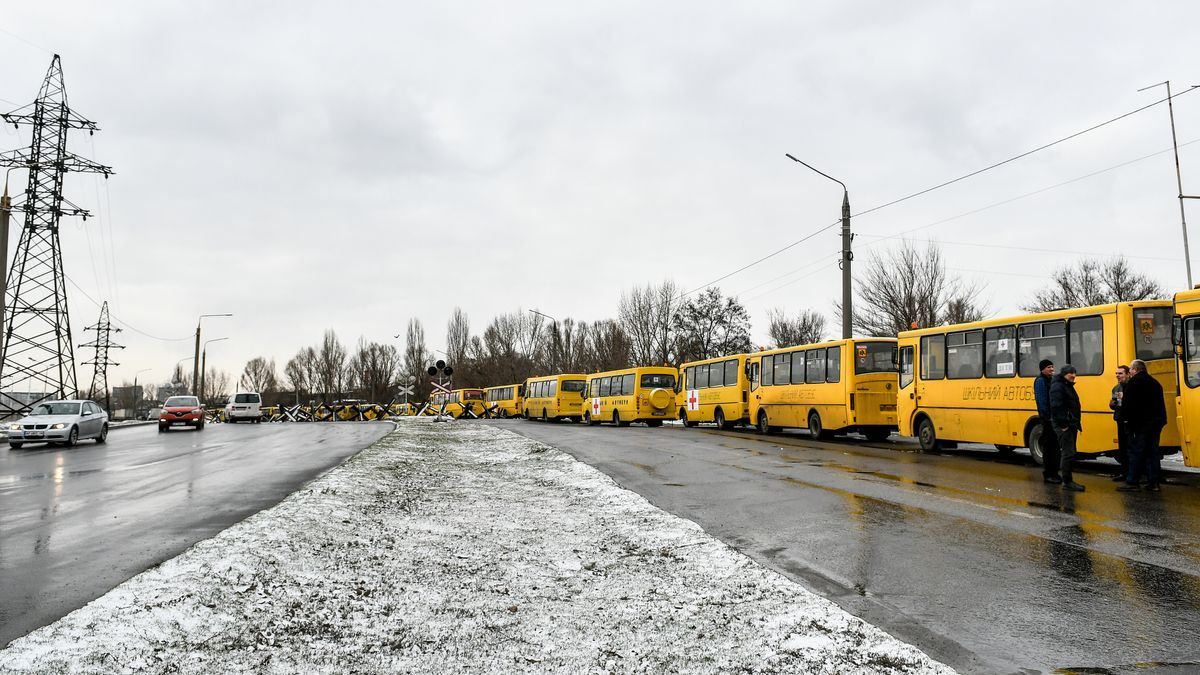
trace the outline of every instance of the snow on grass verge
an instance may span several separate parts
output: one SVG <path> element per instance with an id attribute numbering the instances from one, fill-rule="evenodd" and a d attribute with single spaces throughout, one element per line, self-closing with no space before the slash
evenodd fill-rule
<path id="1" fill-rule="evenodd" d="M 58 622 L 13 642 L 0 656 L 0 672 L 493 672 L 659 672 L 950 673 L 947 667 L 713 539 L 693 523 L 661 511 L 595 469 L 547 446 L 489 425 L 401 421 L 398 430 L 283 501 L 129 581 Z"/>

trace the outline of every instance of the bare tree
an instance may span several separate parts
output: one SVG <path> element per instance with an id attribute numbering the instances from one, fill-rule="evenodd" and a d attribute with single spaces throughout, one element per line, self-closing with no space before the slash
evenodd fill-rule
<path id="1" fill-rule="evenodd" d="M 141 385 L 143 390 L 143 400 L 150 401 L 157 401 L 157 393 L 158 387 L 153 383 L 146 383 Z"/>
<path id="2" fill-rule="evenodd" d="M 245 366 L 239 381 L 240 385 L 252 391 L 265 394 L 277 392 L 279 384 L 274 360 L 259 356 L 252 359 Z"/>
<path id="3" fill-rule="evenodd" d="M 446 353 L 451 366 L 458 370 L 465 367 L 470 345 L 470 322 L 465 312 L 460 307 L 455 307 L 447 324 Z"/>
<path id="4" fill-rule="evenodd" d="M 228 372 L 218 370 L 216 367 L 210 366 L 206 371 L 202 381 L 204 390 L 201 394 L 201 400 L 209 404 L 218 403 L 227 399 L 230 393 L 230 384 L 231 378 Z"/>
<path id="5" fill-rule="evenodd" d="M 724 298 L 718 288 L 711 287 L 696 297 L 684 302 L 675 313 L 674 322 L 675 339 L 677 346 L 675 355 L 679 362 L 699 360 L 749 351 L 752 347 L 750 336 L 750 322 L 747 310 L 734 297 Z"/>
<path id="6" fill-rule="evenodd" d="M 1090 258 L 1080 260 L 1073 266 L 1059 268 L 1053 273 L 1051 284 L 1035 294 L 1033 301 L 1022 307 L 1027 312 L 1043 312 L 1057 309 L 1082 307 L 1166 297 L 1166 292 L 1160 284 L 1150 277 L 1132 270 L 1124 256 L 1105 260 Z"/>
<path id="7" fill-rule="evenodd" d="M 939 247 L 931 242 L 923 252 L 906 242 L 900 247 L 884 254 L 874 253 L 856 287 L 853 325 L 857 333 L 867 336 L 894 336 L 915 326 L 926 327 L 981 318 L 983 311 L 978 299 L 980 289 L 948 274 Z"/>
<path id="8" fill-rule="evenodd" d="M 629 339 L 634 360 L 641 365 L 661 364 L 670 362 L 675 348 L 674 339 L 674 315 L 682 303 L 682 296 L 677 285 L 669 280 L 657 285 L 637 286 L 622 294 L 618 308 L 618 314 L 621 325 Z"/>
<path id="9" fill-rule="evenodd" d="M 386 403 L 390 401 L 401 370 L 402 358 L 399 351 L 394 346 L 372 342 L 368 343 L 360 337 L 355 353 L 350 362 L 350 369 L 354 374 L 354 378 L 365 399 L 377 403 Z"/>
<path id="10" fill-rule="evenodd" d="M 425 396 L 426 370 L 430 357 L 426 344 L 423 326 L 418 319 L 413 318 L 407 323 L 405 348 L 403 357 L 404 371 L 408 378 L 417 385 L 416 393 L 419 398 Z"/>
<path id="11" fill-rule="evenodd" d="M 285 376 L 296 395 L 297 401 L 301 398 L 307 399 L 317 385 L 316 371 L 317 353 L 312 347 L 305 347 L 298 351 L 296 355 L 287 362 L 284 371 Z"/>
<path id="12" fill-rule="evenodd" d="M 773 348 L 785 347 L 818 343 L 824 339 L 826 328 L 826 317 L 817 311 L 809 310 L 801 310 L 795 317 L 789 317 L 781 308 L 775 308 L 768 311 L 769 328 L 768 332 Z"/>
<path id="13" fill-rule="evenodd" d="M 588 352 L 581 362 L 587 372 L 594 372 L 624 368 L 630 366 L 633 362 L 631 341 L 619 322 L 611 320 L 602 320 L 593 323 L 590 330 Z"/>
<path id="14" fill-rule="evenodd" d="M 317 355 L 317 365 L 318 387 L 323 397 L 328 400 L 334 400 L 340 397 L 344 390 L 348 373 L 346 367 L 347 356 L 346 349 L 341 343 L 333 329 L 328 329 L 324 335 L 322 343 Z"/>

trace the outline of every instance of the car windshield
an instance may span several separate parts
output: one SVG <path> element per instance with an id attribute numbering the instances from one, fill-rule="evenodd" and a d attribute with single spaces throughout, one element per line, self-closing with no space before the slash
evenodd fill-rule
<path id="1" fill-rule="evenodd" d="M 586 384 L 584 380 L 567 380 L 562 382 L 562 391 L 567 392 L 583 392 Z"/>
<path id="2" fill-rule="evenodd" d="M 32 415 L 79 415 L 81 403 L 57 402 L 46 403 L 40 404 L 33 409 Z"/>
<path id="3" fill-rule="evenodd" d="M 234 403 L 259 403 L 260 399 L 258 394 L 248 393 L 235 395 Z"/>
<path id="4" fill-rule="evenodd" d="M 675 377 L 670 374 L 644 374 L 641 378 L 641 387 L 646 388 L 655 388 L 674 389 Z"/>
<path id="5" fill-rule="evenodd" d="M 199 403 L 197 397 L 191 396 L 176 396 L 172 397 L 169 397 L 164 404 L 164 407 L 198 407 Z"/>

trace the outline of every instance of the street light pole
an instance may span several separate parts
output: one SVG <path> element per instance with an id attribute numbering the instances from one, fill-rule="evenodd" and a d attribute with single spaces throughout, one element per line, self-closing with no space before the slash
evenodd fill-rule
<path id="1" fill-rule="evenodd" d="M 552 334 L 553 338 L 561 341 L 560 334 L 558 328 L 558 322 L 556 318 L 535 309 L 529 309 L 530 312 L 542 317 L 550 319 L 553 325 Z M 557 363 L 552 362 L 550 365 L 552 371 L 557 370 Z M 557 360 L 557 355 L 552 352 L 551 355 L 552 360 Z"/>
<path id="2" fill-rule="evenodd" d="M 1137 90 L 1141 92 L 1159 86 L 1165 85 L 1167 92 L 1167 99 L 1173 146 L 1175 166 L 1177 177 L 1177 186 L 1183 238 L 1183 246 L 1188 287 L 1189 289 L 1193 287 L 1193 283 L 1188 236 L 1184 203 L 1184 199 L 1200 199 L 1200 196 L 1188 196 L 1183 194 L 1177 139 L 1173 113 L 1173 105 L 1170 82 L 1168 80 Z M 1192 85 L 1191 90 L 1200 85 Z"/>
<path id="3" fill-rule="evenodd" d="M 203 397 L 205 393 L 204 388 L 206 373 L 206 359 L 207 345 L 213 342 L 226 340 L 229 338 L 227 337 L 206 340 L 203 347 L 201 362 L 199 386 L 199 391 L 198 398 Z M 201 405 L 203 405 L 205 401 L 201 400 Z"/>
<path id="4" fill-rule="evenodd" d="M 852 241 L 853 237 L 850 226 L 850 219 L 851 215 L 848 189 L 843 182 L 821 171 L 789 154 L 785 153 L 788 158 L 837 183 L 843 187 L 844 195 L 842 210 L 842 226 L 841 230 L 842 244 L 842 253 L 840 264 L 842 275 L 842 338 L 848 338 L 853 336 L 852 280 Z"/>
<path id="5" fill-rule="evenodd" d="M 232 317 L 233 313 L 221 313 L 217 314 L 203 314 L 199 316 L 196 329 L 195 336 L 194 367 L 192 385 L 192 394 L 197 396 L 201 395 L 196 390 L 200 378 L 201 346 L 201 323 L 203 318 L 212 317 Z"/>

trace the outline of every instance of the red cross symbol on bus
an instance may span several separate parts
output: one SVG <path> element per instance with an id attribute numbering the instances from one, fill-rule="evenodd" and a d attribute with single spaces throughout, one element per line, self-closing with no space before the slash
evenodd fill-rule
<path id="1" fill-rule="evenodd" d="M 688 399 L 689 409 L 696 409 L 698 400 L 697 396 L 693 393 Z"/>
<path id="2" fill-rule="evenodd" d="M 599 413 L 600 407 L 600 401 L 598 398 L 594 398 L 592 404 L 592 411 L 594 415 Z"/>

